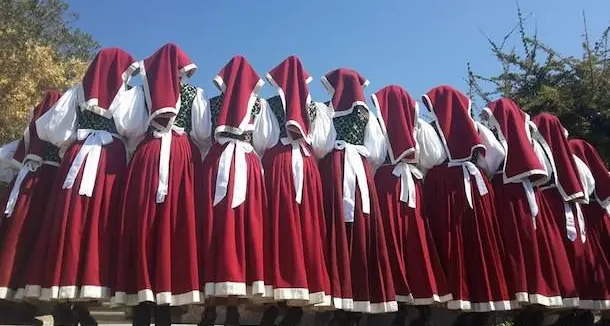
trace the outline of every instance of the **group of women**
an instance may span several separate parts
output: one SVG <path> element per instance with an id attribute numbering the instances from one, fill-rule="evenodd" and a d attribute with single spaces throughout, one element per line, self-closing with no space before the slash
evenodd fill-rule
<path id="1" fill-rule="evenodd" d="M 290 56 L 264 75 L 267 82 L 277 90 L 277 96 L 265 99 L 258 94 L 265 83 L 243 56 L 233 57 L 212 80 L 220 94 L 209 98 L 202 89 L 186 83 L 198 68 L 178 46 L 169 43 L 141 62 L 117 47 L 100 50 L 80 82 L 62 94 L 51 90 L 34 110 L 22 139 L 1 147 L 2 169 L 16 172 L 4 202 L 0 228 L 0 298 L 23 306 L 42 301 L 56 302 L 55 321 L 59 325 L 95 324 L 87 310 L 88 303 L 104 301 L 134 308 L 134 325 L 149 325 L 153 316 L 157 325 L 170 325 L 169 306 L 206 305 L 199 325 L 215 325 L 217 306 L 227 306 L 225 325 L 239 325 L 239 304 L 246 303 L 268 306 L 260 325 L 273 325 L 282 310 L 280 325 L 298 325 L 304 310 L 334 310 L 330 325 L 357 325 L 362 314 L 397 312 L 393 324 L 405 324 L 407 305 L 418 307 L 410 325 L 425 325 L 429 315 L 427 307 L 437 305 L 464 312 L 455 324 L 482 325 L 487 312 L 514 310 L 519 325 L 542 325 L 542 307 L 563 312 L 555 325 L 579 324 L 591 316 L 588 311 L 610 309 L 610 216 L 610 174 L 594 148 L 583 140 L 570 139 L 558 119 L 547 112 L 531 118 L 508 98 L 489 103 L 480 122 L 472 118 L 470 98 L 450 86 L 437 86 L 421 97 L 434 119 L 430 124 L 419 118 L 419 105 L 401 86 L 387 86 L 372 94 L 370 107 L 363 92 L 369 81 L 353 69 L 335 69 L 320 78 L 331 99 L 325 103 L 312 101 L 308 87 L 311 78 L 298 58 Z M 142 86 L 130 86 L 130 78 L 140 76 Z"/>

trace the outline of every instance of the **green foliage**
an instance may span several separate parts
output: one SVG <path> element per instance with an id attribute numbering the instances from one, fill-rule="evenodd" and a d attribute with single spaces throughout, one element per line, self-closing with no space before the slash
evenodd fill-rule
<path id="1" fill-rule="evenodd" d="M 471 94 L 475 100 L 490 101 L 500 97 L 506 97 L 514 100 L 532 116 L 542 112 L 549 112 L 558 116 L 571 136 L 585 139 L 594 145 L 606 161 L 610 163 L 610 50 L 608 46 L 610 26 L 604 30 L 596 41 L 590 42 L 585 18 L 582 47 L 583 53 L 581 57 L 563 56 L 538 39 L 537 33 L 527 33 L 525 27 L 526 19 L 518 8 L 518 25 L 499 42 L 487 38 L 493 54 L 501 65 L 502 71 L 496 76 L 482 76 L 474 73 L 470 64 L 468 64 L 468 78 Z M 506 43 L 515 32 L 519 34 L 520 48 L 506 49 Z"/>
<path id="2" fill-rule="evenodd" d="M 29 116 L 29 111 L 41 98 L 41 94 L 48 89 L 58 89 L 63 91 L 81 77 L 86 68 L 87 63 L 99 46 L 90 35 L 70 26 L 78 16 L 68 11 L 68 5 L 62 0 L 1 0 L 0 5 L 0 43 L 2 47 L 0 54 L 0 145 L 20 137 Z"/>

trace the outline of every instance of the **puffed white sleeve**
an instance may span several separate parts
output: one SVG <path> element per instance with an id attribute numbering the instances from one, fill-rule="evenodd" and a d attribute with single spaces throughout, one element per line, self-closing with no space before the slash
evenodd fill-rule
<path id="1" fill-rule="evenodd" d="M 310 135 L 309 135 L 314 155 L 319 159 L 323 157 L 333 149 L 336 139 L 336 131 L 333 124 L 331 109 L 323 103 L 318 102 L 314 102 L 316 109 L 316 116 L 311 126 Z"/>
<path id="2" fill-rule="evenodd" d="M 82 84 L 76 84 L 62 95 L 55 105 L 44 114 L 36 120 L 36 128 L 38 136 L 41 140 L 47 141 L 58 147 L 67 146 L 69 142 L 73 140 L 76 132 L 77 112 L 79 108 L 80 98 L 82 91 Z"/>
<path id="3" fill-rule="evenodd" d="M 13 157 L 16 151 L 19 144 L 19 139 L 11 142 L 0 147 L 0 182 L 7 183 L 11 182 L 12 180 L 18 172 L 18 168 L 13 162 Z"/>
<path id="4" fill-rule="evenodd" d="M 385 138 L 378 119 L 373 113 L 369 111 L 369 118 L 366 127 L 364 135 L 364 145 L 368 150 L 370 155 L 369 160 L 373 165 L 375 169 L 383 164 L 386 159 L 388 151 Z"/>
<path id="5" fill-rule="evenodd" d="M 416 133 L 416 139 L 419 149 L 418 168 L 424 173 L 433 167 L 442 163 L 447 159 L 447 155 L 441 140 L 440 138 L 432 126 L 428 123 L 421 119 L 418 119 L 418 125 Z"/>
<path id="6" fill-rule="evenodd" d="M 147 111 L 144 92 L 142 86 L 136 86 L 122 93 L 120 100 L 116 106 L 111 110 L 116 127 L 119 134 L 127 139 L 129 151 L 134 151 L 140 141 L 141 141 L 147 130 L 148 113 Z"/>
<path id="7" fill-rule="evenodd" d="M 255 119 L 254 126 L 255 127 L 252 140 L 255 151 L 261 156 L 263 155 L 266 150 L 276 145 L 279 140 L 279 135 L 280 131 L 279 124 L 268 104 L 266 100 L 260 98 L 261 110 Z"/>
<path id="8" fill-rule="evenodd" d="M 196 96 L 193 102 L 191 111 L 192 127 L 190 134 L 191 138 L 200 150 L 203 157 L 205 157 L 212 145 L 212 124 L 209 103 L 203 89 L 201 88 L 197 88 Z"/>
<path id="9" fill-rule="evenodd" d="M 577 156 L 573 155 L 577 168 L 582 185 L 585 194 L 584 203 L 588 204 L 590 199 L 593 194 L 595 190 L 595 180 L 589 167 Z"/>
<path id="10" fill-rule="evenodd" d="M 480 163 L 485 166 L 481 166 L 489 175 L 493 175 L 500 167 L 506 155 L 504 148 L 501 144 L 496 138 L 492 131 L 479 122 L 476 122 L 480 137 L 484 145 L 485 145 L 486 151 L 483 162 Z"/>

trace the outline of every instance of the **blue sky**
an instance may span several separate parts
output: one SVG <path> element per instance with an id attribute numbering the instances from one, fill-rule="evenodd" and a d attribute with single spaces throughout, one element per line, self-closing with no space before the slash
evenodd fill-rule
<path id="1" fill-rule="evenodd" d="M 249 60 L 261 76 L 289 55 L 296 54 L 301 58 L 307 70 L 316 79 L 310 84 L 314 100 L 322 101 L 328 98 L 319 81 L 319 77 L 331 70 L 339 67 L 349 67 L 357 70 L 372 82 L 366 90 L 369 94 L 389 84 L 401 84 L 417 99 L 430 88 L 440 84 L 449 84 L 466 91 L 466 63 L 471 62 L 476 72 L 487 74 L 498 72 L 499 66 L 490 53 L 487 41 L 480 31 L 499 41 L 517 22 L 515 0 L 466 0 L 462 1 L 438 0 L 369 1 L 355 0 L 268 1 L 122 0 L 87 1 L 69 0 L 71 9 L 81 15 L 76 25 L 90 33 L 104 46 L 115 46 L 123 48 L 139 59 L 145 58 L 166 42 L 174 42 L 181 46 L 200 68 L 191 80 L 193 84 L 205 88 L 209 96 L 217 95 L 211 80 L 232 55 L 241 54 Z M 580 55 L 583 30 L 582 10 L 586 12 L 590 34 L 596 38 L 610 22 L 610 0 L 521 0 L 521 9 L 526 14 L 533 14 L 528 20 L 528 28 L 532 30 L 537 27 L 539 37 L 561 53 L 567 55 Z M 274 94 L 274 90 L 267 84 L 262 93 L 267 96 Z M 513 38 L 510 43 L 515 45 L 518 39 Z"/>

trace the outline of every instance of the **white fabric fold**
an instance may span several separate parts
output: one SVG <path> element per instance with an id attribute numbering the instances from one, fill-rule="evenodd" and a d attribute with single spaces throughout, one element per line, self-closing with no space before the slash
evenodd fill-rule
<path id="1" fill-rule="evenodd" d="M 570 203 L 566 202 L 564 202 L 564 211 L 566 223 L 566 227 L 567 235 L 568 239 L 572 242 L 576 240 L 577 234 L 574 213 L 570 205 Z"/>
<path id="2" fill-rule="evenodd" d="M 19 196 L 20 190 L 23 182 L 28 173 L 34 172 L 29 165 L 25 164 L 19 171 L 16 178 L 10 193 L 4 212 L 7 217 L 11 216 L 14 210 L 17 200 Z"/>
<path id="3" fill-rule="evenodd" d="M 369 151 L 365 146 L 351 144 L 341 140 L 335 142 L 335 149 L 344 151 L 343 199 L 344 217 L 346 222 L 354 222 L 354 217 L 356 201 L 356 186 L 359 187 L 362 205 L 362 212 L 365 214 L 370 214 L 370 197 L 365 168 L 361 157 L 369 157 Z"/>
<path id="4" fill-rule="evenodd" d="M 172 132 L 175 132 L 180 135 L 184 135 L 184 129 L 176 126 L 172 124 L 171 128 L 169 128 L 162 130 L 155 130 L 153 133 L 153 137 L 161 139 L 161 144 L 159 160 L 159 167 L 158 184 L 156 198 L 156 203 L 163 203 L 168 192 L 169 182 L 169 170 L 171 150 Z"/>
<path id="5" fill-rule="evenodd" d="M 229 143 L 222 152 L 220 157 L 216 181 L 213 206 L 215 206 L 223 200 L 227 196 L 231 166 L 235 156 L 233 188 L 233 196 L 231 206 L 233 209 L 239 206 L 245 201 L 247 192 L 247 170 L 246 153 L 251 153 L 254 149 L 250 143 L 236 139 L 223 137 L 219 137 L 217 142 L 223 145 Z"/>
<path id="6" fill-rule="evenodd" d="M 413 165 L 409 164 L 405 162 L 398 162 L 394 167 L 393 171 L 393 175 L 401 179 L 400 201 L 407 203 L 409 208 L 416 208 L 416 194 L 415 183 L 413 177 L 414 177 L 420 180 L 423 178 L 423 174 L 418 168 Z"/>
<path id="7" fill-rule="evenodd" d="M 534 227 L 535 229 L 536 227 L 536 216 L 537 218 L 539 212 L 539 208 L 537 203 L 534 189 L 532 183 L 529 179 L 526 178 L 522 180 L 522 184 L 524 188 L 525 194 L 527 199 L 531 214 L 532 220 Z"/>
<path id="8" fill-rule="evenodd" d="M 579 203 L 575 203 L 577 214 L 577 218 L 579 230 L 580 231 L 579 233 L 582 243 L 586 243 L 586 229 L 584 216 L 582 212 L 581 207 Z"/>
<path id="9" fill-rule="evenodd" d="M 304 168 L 303 155 L 307 156 L 311 155 L 307 149 L 305 141 L 303 138 L 295 140 L 287 137 L 281 138 L 282 145 L 289 145 L 292 147 L 291 158 L 292 169 L 293 175 L 293 179 L 295 190 L 295 198 L 296 202 L 300 204 L 302 201 L 303 188 L 304 180 Z"/>
<path id="10" fill-rule="evenodd" d="M 447 165 L 450 167 L 461 167 L 463 172 L 464 183 L 465 191 L 468 203 L 471 208 L 473 208 L 472 189 L 470 177 L 472 176 L 475 177 L 475 181 L 480 195 L 482 196 L 487 194 L 488 190 L 482 175 L 480 171 L 475 164 L 469 161 L 464 162 L 451 162 Z"/>
<path id="11" fill-rule="evenodd" d="M 88 197 L 92 196 L 95 184 L 101 151 L 102 147 L 113 142 L 113 135 L 107 131 L 87 129 L 77 129 L 77 140 L 85 140 L 77 155 L 73 161 L 63 185 L 63 189 L 71 189 L 84 162 L 85 165 L 79 189 L 79 195 L 84 195 Z"/>

